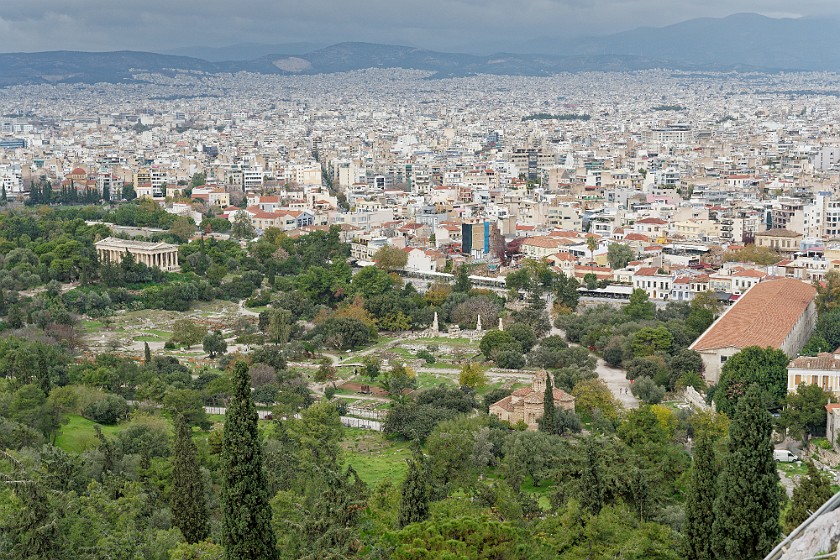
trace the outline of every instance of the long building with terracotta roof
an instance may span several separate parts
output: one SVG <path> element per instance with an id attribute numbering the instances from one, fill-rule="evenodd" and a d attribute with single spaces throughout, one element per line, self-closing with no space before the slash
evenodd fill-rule
<path id="1" fill-rule="evenodd" d="M 731 307 L 708 328 L 690 347 L 701 355 L 705 366 L 705 377 L 709 382 L 717 383 L 723 363 L 730 357 L 742 349 L 749 346 L 770 347 L 783 350 L 791 358 L 795 357 L 810 337 L 816 324 L 815 287 L 798 280 L 782 278 L 762 281 L 753 286 Z"/>

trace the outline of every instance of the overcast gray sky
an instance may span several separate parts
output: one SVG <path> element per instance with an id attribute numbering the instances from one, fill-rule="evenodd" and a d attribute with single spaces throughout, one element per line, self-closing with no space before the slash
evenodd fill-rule
<path id="1" fill-rule="evenodd" d="M 527 43 L 528 38 L 561 35 L 604 34 L 645 25 L 661 26 L 696 17 L 720 17 L 739 12 L 755 12 L 774 17 L 797 17 L 840 13 L 840 2 L 833 0 L 294 0 L 0 0 L 0 51 L 83 50 L 162 50 L 193 45 L 222 46 L 237 43 L 280 43 L 304 41 L 328 44 L 346 40 L 403 44 L 439 50 L 454 50 L 489 53 Z"/>

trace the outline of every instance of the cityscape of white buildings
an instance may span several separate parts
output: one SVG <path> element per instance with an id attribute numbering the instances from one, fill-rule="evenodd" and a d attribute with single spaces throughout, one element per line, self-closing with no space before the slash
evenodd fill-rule
<path id="1" fill-rule="evenodd" d="M 523 257 L 543 258 L 559 270 L 576 277 L 645 289 L 654 299 L 687 300 L 710 289 L 734 299 L 765 278 L 784 276 L 812 282 L 840 263 L 840 76 L 829 74 L 684 73 L 672 71 L 568 74 L 542 78 L 497 76 L 437 79 L 417 70 L 375 69 L 348 73 L 285 77 L 251 74 L 204 76 L 140 76 L 144 83 L 15 86 L 0 91 L 0 185 L 6 198 L 19 203 L 43 177 L 57 188 L 95 191 L 114 202 L 132 193 L 200 223 L 205 217 L 247 218 L 259 233 L 272 226 L 293 233 L 337 224 L 353 246 L 353 257 L 364 262 L 386 243 L 407 250 L 411 271 L 440 273 L 450 261 L 469 260 L 483 267 L 482 274 L 503 275 Z M 751 243 L 782 253 L 783 259 L 769 266 L 723 261 L 720 255 Z M 610 268 L 609 245 L 626 244 L 633 253 L 627 267 Z M 196 173 L 205 179 L 192 187 Z"/>

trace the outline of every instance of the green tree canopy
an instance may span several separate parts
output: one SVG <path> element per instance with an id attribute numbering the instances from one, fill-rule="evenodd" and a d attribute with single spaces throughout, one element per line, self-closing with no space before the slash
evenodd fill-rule
<path id="1" fill-rule="evenodd" d="M 414 447 L 412 458 L 408 460 L 408 471 L 401 489 L 401 498 L 398 516 L 398 526 L 401 528 L 412 523 L 425 521 L 429 516 L 429 506 L 431 490 L 428 460 L 424 455 L 418 441 Z"/>
<path id="2" fill-rule="evenodd" d="M 722 560 L 759 560 L 765 557 L 776 543 L 780 535 L 779 517 L 780 507 L 779 478 L 773 456 L 773 444 L 771 439 L 772 425 L 771 416 L 764 406 L 761 387 L 752 383 L 737 404 L 736 412 L 731 424 L 728 451 L 720 477 L 719 488 L 714 507 L 714 521 L 712 527 L 712 546 L 716 558 Z"/>
<path id="3" fill-rule="evenodd" d="M 786 532 L 790 533 L 828 500 L 833 494 L 830 478 L 818 469 L 811 460 L 806 462 L 807 468 L 807 474 L 801 477 L 792 494 L 790 509 L 786 512 L 784 523 Z"/>
<path id="4" fill-rule="evenodd" d="M 714 505 L 717 493 L 717 484 L 718 468 L 713 443 L 709 437 L 702 435 L 696 440 L 694 448 L 694 458 L 685 507 L 686 517 L 685 534 L 688 560 L 714 560 L 715 556 L 712 549 L 712 526 L 714 518 Z"/>
<path id="5" fill-rule="evenodd" d="M 736 409 L 738 401 L 750 385 L 756 384 L 771 398 L 770 406 L 778 406 L 782 401 L 787 391 L 787 366 L 789 359 L 783 350 L 753 346 L 744 348 L 726 361 L 723 367 L 714 398 L 718 410 L 732 416 Z"/>
<path id="6" fill-rule="evenodd" d="M 631 293 L 628 305 L 624 307 L 625 313 L 634 319 L 654 319 L 655 307 L 654 303 L 649 301 L 649 296 L 645 290 L 638 288 Z"/>
<path id="7" fill-rule="evenodd" d="M 181 415 L 176 415 L 176 432 L 173 458 L 172 463 L 172 486 L 170 503 L 172 511 L 173 524 L 178 527 L 188 543 L 195 543 L 208 539 L 210 532 L 209 521 L 203 486 L 202 475 L 197 458 L 196 447 L 192 440 L 191 428 Z"/>
<path id="8" fill-rule="evenodd" d="M 634 251 L 629 245 L 620 243 L 613 243 L 608 246 L 607 259 L 611 268 L 616 269 L 623 269 L 634 257 Z"/>
<path id="9" fill-rule="evenodd" d="M 829 394 L 818 385 L 801 383 L 794 392 L 787 393 L 785 397 L 785 406 L 781 412 L 780 425 L 787 429 L 791 437 L 804 438 L 811 436 L 819 436 L 825 434 L 827 413 L 825 407 L 829 400 Z"/>
<path id="10" fill-rule="evenodd" d="M 225 420 L 221 462 L 222 481 L 221 498 L 222 522 L 222 543 L 225 549 L 225 560 L 268 560 L 276 558 L 275 537 L 271 525 L 271 514 L 262 465 L 262 448 L 257 427 L 257 413 L 250 394 L 250 380 L 247 363 L 239 360 L 234 367 L 233 375 L 235 387 L 228 406 Z"/>
<path id="11" fill-rule="evenodd" d="M 397 247 L 389 245 L 384 245 L 373 255 L 373 259 L 377 267 L 384 270 L 389 271 L 400 269 L 404 267 L 407 263 L 408 254 L 403 250 Z"/>

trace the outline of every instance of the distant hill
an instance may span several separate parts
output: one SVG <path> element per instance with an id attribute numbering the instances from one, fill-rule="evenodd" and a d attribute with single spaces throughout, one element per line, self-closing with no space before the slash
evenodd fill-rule
<path id="1" fill-rule="evenodd" d="M 167 54 L 197 58 L 212 62 L 233 61 L 246 61 L 256 59 L 273 53 L 296 54 L 304 54 L 325 47 L 327 43 L 301 42 L 271 44 L 257 43 L 242 43 L 221 47 L 200 46 L 186 47 L 164 51 L 160 54 Z"/>
<path id="2" fill-rule="evenodd" d="M 33 53 L 12 53 L 0 54 L 0 87 L 19 84 L 48 83 L 87 83 L 132 81 L 137 73 L 150 72 L 172 74 L 185 71 L 197 72 L 216 72 L 214 64 L 194 58 L 131 51 L 99 52 L 55 51 Z"/>
<path id="3" fill-rule="evenodd" d="M 136 80 L 139 73 L 160 73 L 171 75 L 182 73 L 215 73 L 248 71 L 267 74 L 311 74 L 341 72 L 369 68 L 383 68 L 396 67 L 429 71 L 440 77 L 473 75 L 481 73 L 505 75 L 548 75 L 556 73 L 595 70 L 629 70 L 662 67 L 661 61 L 634 56 L 599 55 L 563 56 L 500 54 L 485 56 L 438 52 L 401 46 L 360 43 L 343 43 L 304 54 L 276 54 L 245 61 L 225 61 L 213 62 L 198 58 L 133 51 L 103 52 L 54 51 L 35 53 L 16 53 L 0 54 L 0 87 L 18 84 L 121 82 Z"/>
<path id="4" fill-rule="evenodd" d="M 480 55 L 440 52 L 411 47 L 353 42 L 343 43 L 304 52 L 309 47 L 300 43 L 277 45 L 244 44 L 221 48 L 198 47 L 177 52 L 201 54 L 205 57 L 126 51 L 97 53 L 69 51 L 0 54 L 0 86 L 31 83 L 118 82 L 135 80 L 141 73 L 214 73 L 247 71 L 270 74 L 313 74 L 339 72 L 370 68 L 396 67 L 429 71 L 436 77 L 463 76 L 479 74 L 542 76 L 565 72 L 598 71 L 628 71 L 655 68 L 738 71 L 815 70 L 840 71 L 840 50 L 836 46 L 840 30 L 840 20 L 828 18 L 776 19 L 753 14 L 739 14 L 724 18 L 700 18 L 661 28 L 643 28 L 602 37 L 567 40 L 557 37 L 540 38 L 519 47 L 549 54 L 523 54 L 503 53 Z M 265 54 L 276 47 L 290 50 Z"/>
<path id="5" fill-rule="evenodd" d="M 234 67 L 263 73 L 310 74 L 339 72 L 371 68 L 387 68 L 394 67 L 423 70 L 435 73 L 436 77 L 464 76 L 484 74 L 541 76 L 564 72 L 608 70 L 632 70 L 662 67 L 662 61 L 636 56 L 610 55 L 555 56 L 545 55 L 527 55 L 502 53 L 490 55 L 476 55 L 440 52 L 411 47 L 350 42 L 331 46 L 307 54 L 290 56 L 271 55 L 252 61 L 234 65 L 222 62 L 222 66 L 232 71 Z"/>
<path id="6" fill-rule="evenodd" d="M 837 38 L 840 33 L 840 20 L 832 18 L 775 19 L 756 14 L 736 14 L 725 18 L 698 18 L 659 28 L 645 27 L 611 35 L 565 41 L 554 38 L 543 38 L 522 46 L 540 52 L 562 52 L 569 55 L 596 55 L 610 53 L 622 53 L 629 56 L 648 57 L 666 61 L 669 66 L 722 67 L 750 67 L 769 70 L 817 70 L 840 71 L 840 51 Z"/>

